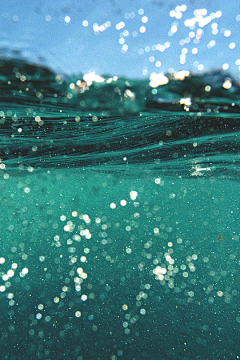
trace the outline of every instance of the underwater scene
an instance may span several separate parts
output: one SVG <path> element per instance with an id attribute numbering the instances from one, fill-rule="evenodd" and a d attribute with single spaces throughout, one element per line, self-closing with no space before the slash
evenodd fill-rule
<path id="1" fill-rule="evenodd" d="M 9 50 L 3 49 L 0 43 L 0 360 L 149 360 L 234 360 L 240 358 L 240 175 L 240 95 L 239 76 L 230 69 L 224 58 L 222 67 L 205 68 L 198 62 L 198 72 L 187 67 L 149 73 L 144 67 L 142 76 L 113 75 L 111 71 L 98 75 L 93 71 L 68 74 Z M 220 23 L 221 13 L 208 20 L 203 8 L 194 15 L 200 29 L 215 21 Z M 189 23 L 189 41 L 194 38 L 196 48 L 202 35 L 200 30 L 193 36 L 195 24 Z M 174 9 L 170 15 L 179 21 L 186 5 Z M 141 9 L 137 12 L 142 18 L 141 34 L 145 32 L 148 20 Z M 67 27 L 71 22 L 68 5 L 63 21 Z M 168 36 L 174 36 L 178 25 L 175 21 Z M 104 28 L 94 28 L 95 35 L 108 29 L 107 21 Z M 221 33 L 226 38 L 231 36 L 227 27 Z M 134 17 L 130 12 L 125 15 L 125 22 Z M 54 19 L 53 15 L 45 15 L 47 23 Z M 126 25 L 118 22 L 115 29 L 120 30 Z M 122 39 L 122 54 L 128 51 Z M 184 50 L 179 64 L 185 65 Z M 152 50 L 167 51 L 168 47 L 165 42 L 165 50 L 160 47 Z M 215 24 L 211 29 L 213 36 L 217 35 Z M 180 46 L 187 46 L 187 37 Z M 87 28 L 88 22 L 84 19 L 83 26 Z M 234 63 L 240 67 L 240 58 Z M 128 33 L 119 38 L 128 38 Z"/>
<path id="2" fill-rule="evenodd" d="M 8 359 L 200 359 L 236 359 L 240 356 L 239 345 L 240 324 L 239 195 L 239 117 L 240 91 L 235 79 L 218 71 L 198 76 L 187 74 L 169 74 L 163 86 L 152 89 L 147 81 L 102 77 L 101 82 L 85 79 L 63 78 L 46 68 L 15 60 L 1 59 L 1 164 L 1 255 L 0 260 L 1 282 L 0 288 L 1 302 L 1 359 Z M 222 87 L 223 82 L 232 84 L 231 91 Z"/>

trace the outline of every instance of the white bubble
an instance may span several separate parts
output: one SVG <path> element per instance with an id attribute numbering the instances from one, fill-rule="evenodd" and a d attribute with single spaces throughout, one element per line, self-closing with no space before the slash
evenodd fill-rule
<path id="1" fill-rule="evenodd" d="M 233 41 L 232 43 L 229 44 L 229 47 L 230 49 L 234 49 L 236 45 Z"/>
<path id="2" fill-rule="evenodd" d="M 222 16 L 222 12 L 221 11 L 217 11 L 215 14 L 216 17 L 219 18 Z"/>
<path id="3" fill-rule="evenodd" d="M 69 23 L 71 20 L 70 16 L 65 16 L 64 21 L 67 23 Z"/>
<path id="4" fill-rule="evenodd" d="M 141 26 L 139 30 L 142 34 L 143 33 L 146 31 L 146 27 L 145 26 Z"/>
<path id="5" fill-rule="evenodd" d="M 229 66 L 229 64 L 225 63 L 222 65 L 222 69 L 224 70 L 228 70 Z"/>
<path id="6" fill-rule="evenodd" d="M 173 25 L 171 28 L 171 32 L 174 33 L 176 33 L 178 29 L 176 25 Z"/>
<path id="7" fill-rule="evenodd" d="M 148 21 L 148 17 L 147 16 L 143 16 L 141 20 L 143 23 L 147 23 Z"/>
<path id="8" fill-rule="evenodd" d="M 231 33 L 231 31 L 229 30 L 225 30 L 224 33 L 225 38 L 226 37 L 230 37 Z"/>

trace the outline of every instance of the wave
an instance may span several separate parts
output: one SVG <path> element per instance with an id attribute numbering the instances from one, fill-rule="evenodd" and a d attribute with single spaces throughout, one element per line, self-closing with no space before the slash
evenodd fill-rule
<path id="1" fill-rule="evenodd" d="M 133 80 L 106 76 L 91 78 L 81 75 L 67 78 L 44 67 L 26 63 L 18 60 L 1 59 L 0 64 L 1 73 L 0 80 L 1 97 L 0 124 L 1 133 L 0 142 L 0 169 L 27 169 L 31 171 L 44 168 L 75 168 L 122 173 L 141 176 L 151 173 L 193 178 L 201 176 L 238 179 L 239 165 L 239 120 L 240 92 L 238 82 L 228 74 L 218 71 L 201 75 L 185 74 L 180 81 L 178 74 L 165 74 L 165 85 L 154 86 L 146 80 Z"/>

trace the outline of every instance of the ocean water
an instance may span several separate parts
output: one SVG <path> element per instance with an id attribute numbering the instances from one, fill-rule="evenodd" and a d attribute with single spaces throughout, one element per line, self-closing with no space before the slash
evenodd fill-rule
<path id="1" fill-rule="evenodd" d="M 239 114 L 240 96 L 239 85 L 229 73 L 218 71 L 197 75 L 191 74 L 180 79 L 169 73 L 165 85 L 153 87 L 145 80 L 133 80 L 106 75 L 89 83 L 81 77 L 65 77 L 46 68 L 21 61 L 1 59 L 0 158 L 0 230 L 0 321 L 1 335 L 0 339 L 1 359 L 19 360 L 24 359 L 114 360 L 171 359 L 238 359 L 240 355 L 239 337 L 240 333 L 239 182 Z"/>

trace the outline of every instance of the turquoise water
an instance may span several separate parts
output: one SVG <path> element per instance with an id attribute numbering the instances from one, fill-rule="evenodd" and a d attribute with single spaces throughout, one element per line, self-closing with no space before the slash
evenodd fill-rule
<path id="1" fill-rule="evenodd" d="M 240 355 L 239 341 L 240 321 L 239 294 L 239 161 L 238 148 L 239 89 L 229 74 L 213 73 L 198 77 L 191 76 L 182 81 L 169 80 L 169 84 L 153 89 L 145 82 L 117 79 L 111 88 L 107 82 L 91 85 L 82 92 L 71 84 L 77 84 L 77 79 L 61 77 L 44 68 L 24 63 L 1 60 L 1 155 L 0 172 L 1 226 L 0 243 L 1 359 L 74 359 L 78 360 L 93 359 L 237 359 Z M 221 85 L 227 78 L 233 85 L 226 91 Z M 204 90 L 206 86 L 211 86 L 212 96 Z"/>

